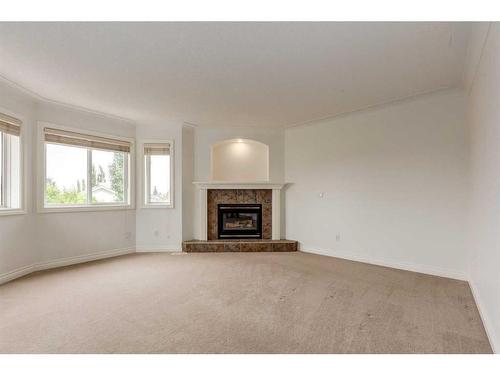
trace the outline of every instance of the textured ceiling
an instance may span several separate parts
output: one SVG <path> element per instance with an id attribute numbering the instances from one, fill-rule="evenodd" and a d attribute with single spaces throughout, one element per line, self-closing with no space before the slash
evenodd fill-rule
<path id="1" fill-rule="evenodd" d="M 236 126 L 283 127 L 344 113 L 418 94 L 461 85 L 469 31 L 469 25 L 462 23 L 0 23 L 0 75 L 46 98 L 131 119 L 138 122 L 161 122 L 165 119 L 176 119 L 204 126 Z"/>

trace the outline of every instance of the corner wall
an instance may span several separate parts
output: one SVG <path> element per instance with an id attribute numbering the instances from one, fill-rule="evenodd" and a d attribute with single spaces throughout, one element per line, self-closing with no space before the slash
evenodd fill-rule
<path id="1" fill-rule="evenodd" d="M 194 147 L 195 128 L 189 125 L 183 125 L 182 132 L 182 188 L 183 192 L 182 199 L 182 240 L 191 240 L 195 238 L 194 223 L 196 216 L 194 200 L 195 192 L 195 188 L 193 184 L 194 178 Z"/>
<path id="2" fill-rule="evenodd" d="M 465 124 L 465 97 L 462 92 L 448 91 L 420 97 L 287 130 L 285 134 L 285 155 L 286 181 L 292 184 L 286 191 L 286 224 L 287 238 L 299 240 L 302 250 L 462 279 L 466 279 L 465 221 L 467 192 L 467 144 Z"/>
<path id="3" fill-rule="evenodd" d="M 474 295 L 482 316 L 493 350 L 498 353 L 500 349 L 500 106 L 500 25 L 492 22 L 489 31 L 476 50 L 482 51 L 475 73 L 475 79 L 472 85 L 468 105 L 469 109 L 468 116 L 471 144 L 471 186 L 470 219 L 469 224 L 470 232 L 469 243 L 470 282 Z"/>
<path id="4" fill-rule="evenodd" d="M 34 173 L 32 166 L 32 162 L 35 157 L 32 140 L 35 121 L 35 103 L 31 98 L 6 84 L 0 81 L 0 111 L 22 119 L 23 121 L 24 163 L 25 171 L 26 199 L 25 204 L 26 214 L 4 216 L 0 215 L 0 281 L 2 276 L 17 270 L 21 270 L 25 267 L 30 265 L 38 260 L 38 254 L 33 251 L 33 247 L 36 242 L 34 238 L 36 230 L 35 223 L 36 218 L 33 212 L 34 199 L 31 194 L 31 188 L 35 181 L 33 177 Z"/>
<path id="5" fill-rule="evenodd" d="M 154 123 L 137 125 L 136 132 L 137 142 L 147 139 L 166 140 L 172 140 L 174 144 L 174 208 L 142 208 L 140 200 L 143 195 L 141 181 L 144 171 L 143 161 L 139 157 L 139 153 L 137 153 L 136 183 L 137 193 L 136 198 L 137 208 L 135 220 L 136 232 L 136 247 L 137 251 L 181 251 L 182 233 L 182 212 L 183 180 L 182 161 L 183 157 L 182 138 L 182 123 L 178 121 L 165 121 L 165 123 L 157 124 Z"/>
<path id="6" fill-rule="evenodd" d="M 282 129 L 252 128 L 245 127 L 225 128 L 212 128 L 194 127 L 194 145 L 193 149 L 194 159 L 194 181 L 206 181 L 210 180 L 210 155 L 211 145 L 228 139 L 241 138 L 255 140 L 263 143 L 269 146 L 269 180 L 272 182 L 284 182 L 284 132 Z M 200 225 L 197 214 L 200 206 L 200 202 L 197 189 L 185 189 L 186 194 L 190 194 L 189 198 L 185 196 L 185 199 L 191 199 L 194 203 L 193 211 L 195 216 L 191 220 L 193 227 L 191 228 L 192 234 L 199 233 L 200 229 Z M 281 216 L 284 223 L 284 205 Z M 185 184 L 193 182 L 185 178 Z M 281 234 L 286 234 L 282 228 Z"/>

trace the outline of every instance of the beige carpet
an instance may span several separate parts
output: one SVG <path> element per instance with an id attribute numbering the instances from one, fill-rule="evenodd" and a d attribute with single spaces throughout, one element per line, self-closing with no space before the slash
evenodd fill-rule
<path id="1" fill-rule="evenodd" d="M 155 253 L 132 255 L 37 273 L 0 286 L 0 352 L 7 353 L 490 353 L 491 349 L 467 283 L 454 280 L 304 253 L 232 253 L 176 255 Z"/>

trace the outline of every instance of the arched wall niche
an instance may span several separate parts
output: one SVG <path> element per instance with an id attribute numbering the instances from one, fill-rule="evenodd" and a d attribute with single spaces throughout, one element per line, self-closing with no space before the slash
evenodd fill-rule
<path id="1" fill-rule="evenodd" d="M 238 139 L 230 139 L 219 142 L 211 146 L 211 180 L 216 181 L 251 182 L 269 181 L 269 146 L 261 142 L 249 139 L 236 138 Z"/>

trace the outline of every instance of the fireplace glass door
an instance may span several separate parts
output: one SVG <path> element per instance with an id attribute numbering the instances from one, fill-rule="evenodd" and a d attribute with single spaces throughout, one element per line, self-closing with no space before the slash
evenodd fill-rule
<path id="1" fill-rule="evenodd" d="M 218 239 L 233 239 L 256 238 L 262 238 L 262 206 L 259 204 L 218 204 Z"/>

